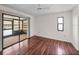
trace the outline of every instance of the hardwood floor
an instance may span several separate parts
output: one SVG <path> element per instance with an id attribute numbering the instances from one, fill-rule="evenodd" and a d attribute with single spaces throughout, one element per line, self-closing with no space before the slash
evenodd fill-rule
<path id="1" fill-rule="evenodd" d="M 11 36 L 3 39 L 4 41 L 4 48 L 13 44 L 19 41 L 19 35 L 15 35 L 17 36 Z M 25 34 L 20 34 L 20 39 L 23 40 L 26 38 L 27 38 L 29 37 Z"/>
<path id="2" fill-rule="evenodd" d="M 66 42 L 62 41 L 55 40 L 53 39 L 44 38 L 42 37 L 34 36 L 29 39 L 25 39 L 27 40 L 20 42 L 22 43 L 18 43 L 8 48 L 3 50 L 3 55 L 77 55 L 78 53 L 71 43 Z"/>

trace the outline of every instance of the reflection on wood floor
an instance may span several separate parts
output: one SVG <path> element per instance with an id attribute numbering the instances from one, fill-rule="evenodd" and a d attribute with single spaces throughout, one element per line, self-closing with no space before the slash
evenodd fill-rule
<path id="1" fill-rule="evenodd" d="M 6 47 L 13 44 L 17 42 L 19 42 L 19 35 L 15 35 L 17 36 L 12 36 L 5 38 L 4 39 L 4 47 Z M 26 38 L 28 38 L 26 34 L 20 34 L 20 39 L 23 40 Z"/>
<path id="2" fill-rule="evenodd" d="M 27 39 L 10 47 L 3 50 L 3 55 L 77 55 L 78 53 L 76 49 L 75 49 L 71 43 L 61 41 L 50 39 L 45 38 L 36 36 L 34 36 L 29 39 Z"/>

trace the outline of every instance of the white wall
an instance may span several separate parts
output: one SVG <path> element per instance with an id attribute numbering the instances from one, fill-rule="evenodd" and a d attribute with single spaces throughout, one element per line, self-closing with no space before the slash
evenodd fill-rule
<path id="1" fill-rule="evenodd" d="M 34 25 L 32 24 L 34 24 L 33 20 L 34 22 L 34 17 L 28 14 L 24 13 L 21 12 L 7 7 L 0 5 L 0 21 L 2 24 L 1 20 L 2 22 L 2 16 L 1 16 L 3 12 L 6 13 L 18 16 L 23 17 L 30 17 L 30 36 L 33 36 L 34 34 Z M 2 49 L 2 27 L 0 25 L 0 52 Z"/>
<path id="2" fill-rule="evenodd" d="M 46 37 L 59 40 L 70 42 L 72 42 L 72 22 L 71 18 L 72 20 L 71 13 L 72 15 L 71 11 L 66 12 L 58 13 L 44 15 L 36 17 L 35 18 L 35 30 L 36 28 L 35 32 L 36 31 L 35 35 Z M 64 31 L 63 32 L 59 31 L 57 31 L 57 17 L 61 17 L 62 15 L 64 18 Z"/>
<path id="3" fill-rule="evenodd" d="M 72 19 L 73 21 L 72 23 L 73 27 L 72 25 L 73 29 L 73 42 L 72 43 L 77 50 L 79 50 L 79 6 L 75 7 L 72 11 Z"/>

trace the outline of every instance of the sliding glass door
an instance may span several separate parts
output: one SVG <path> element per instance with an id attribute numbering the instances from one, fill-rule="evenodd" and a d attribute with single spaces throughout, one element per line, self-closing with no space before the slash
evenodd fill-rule
<path id="1" fill-rule="evenodd" d="M 19 17 L 12 16 L 8 15 L 3 15 L 3 48 L 5 48 L 18 42 L 19 42 L 19 33 L 18 35 L 19 31 Z"/>
<path id="2" fill-rule="evenodd" d="M 3 25 L 2 23 L 3 27 L 3 48 L 6 48 L 12 45 L 24 40 L 30 37 L 27 35 L 30 33 L 28 29 L 30 29 L 27 27 L 29 27 L 28 23 L 28 19 L 18 17 L 5 14 L 3 14 Z"/>
<path id="3" fill-rule="evenodd" d="M 24 19 L 20 19 L 20 41 L 25 40 L 27 37 L 28 39 L 28 32 L 27 34 L 28 30 L 28 20 Z"/>

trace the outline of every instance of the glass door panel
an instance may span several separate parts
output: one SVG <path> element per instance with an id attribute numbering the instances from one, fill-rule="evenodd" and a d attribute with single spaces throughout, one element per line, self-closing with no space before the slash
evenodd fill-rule
<path id="1" fill-rule="evenodd" d="M 4 26 L 3 27 L 3 36 L 7 36 L 12 35 L 12 21 L 3 21 Z"/>
<path id="2" fill-rule="evenodd" d="M 13 25 L 13 35 L 19 35 L 19 20 L 14 20 Z"/>
<path id="3" fill-rule="evenodd" d="M 3 48 L 5 48 L 18 42 L 19 42 L 19 34 L 17 34 L 19 31 L 19 17 L 9 16 L 11 15 L 5 15 L 4 13 L 3 18 Z M 13 20 L 16 19 L 18 20 Z"/>
<path id="4" fill-rule="evenodd" d="M 14 20 L 14 31 L 19 31 L 19 21 L 18 20 Z"/>
<path id="5" fill-rule="evenodd" d="M 22 19 L 24 20 L 20 20 L 20 41 L 24 40 L 28 38 L 27 34 L 28 26 L 28 20 Z"/>

